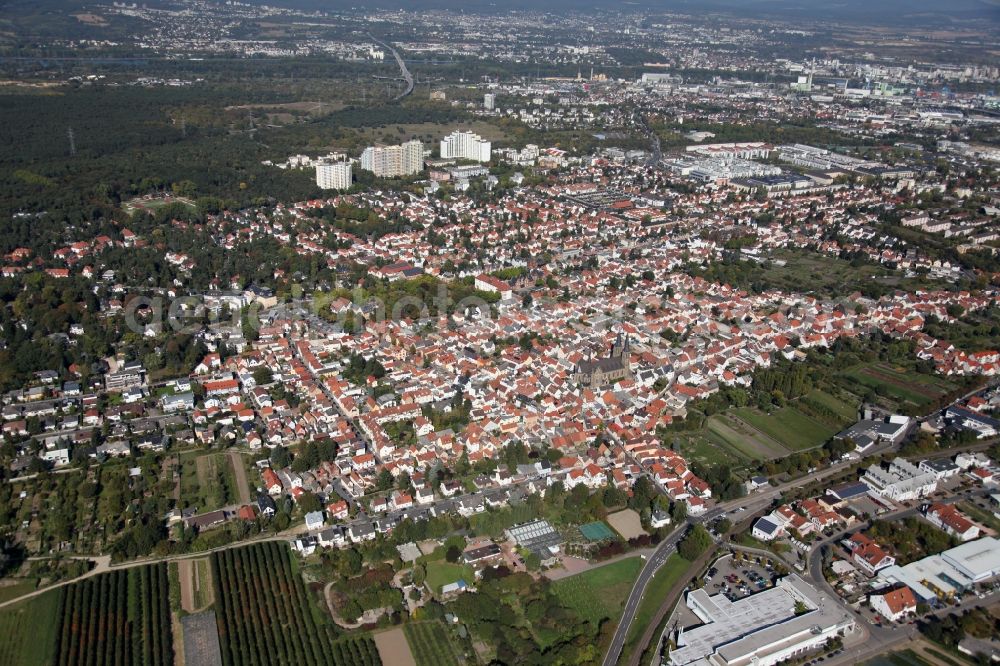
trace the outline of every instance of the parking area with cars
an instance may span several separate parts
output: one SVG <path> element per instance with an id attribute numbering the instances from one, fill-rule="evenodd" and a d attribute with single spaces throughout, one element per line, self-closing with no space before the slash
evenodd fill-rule
<path id="1" fill-rule="evenodd" d="M 701 579 L 706 590 L 711 594 L 723 593 L 732 600 L 738 599 L 771 587 L 776 579 L 789 571 L 775 558 L 750 554 L 735 549 L 714 562 L 704 573 Z M 681 601 L 675 608 L 667 625 L 669 627 L 688 627 L 698 625 L 702 621 Z"/>
<path id="2" fill-rule="evenodd" d="M 706 588 L 713 594 L 720 592 L 732 601 L 772 587 L 777 576 L 775 569 L 776 563 L 769 558 L 736 551 L 735 553 L 719 559 L 706 573 L 704 579 Z"/>

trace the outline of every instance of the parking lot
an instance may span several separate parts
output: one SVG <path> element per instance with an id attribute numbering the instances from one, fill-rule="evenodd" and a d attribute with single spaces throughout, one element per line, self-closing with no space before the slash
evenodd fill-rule
<path id="1" fill-rule="evenodd" d="M 721 592 L 731 600 L 735 600 L 771 587 L 775 576 L 773 561 L 765 557 L 746 554 L 737 551 L 737 555 L 726 556 L 717 561 L 706 573 L 705 580 L 706 589 L 713 594 Z"/>
<path id="2" fill-rule="evenodd" d="M 771 586 L 776 575 L 774 571 L 777 561 L 761 556 L 758 563 L 758 556 L 746 554 L 741 551 L 735 551 L 740 553 L 740 561 L 734 561 L 734 555 L 727 555 L 714 562 L 703 578 L 706 590 L 711 594 L 723 593 L 733 600 L 738 599 Z M 681 601 L 675 607 L 667 626 L 689 627 L 701 624 L 701 620 Z M 763 587 L 759 584 L 757 580 L 765 581 Z"/>

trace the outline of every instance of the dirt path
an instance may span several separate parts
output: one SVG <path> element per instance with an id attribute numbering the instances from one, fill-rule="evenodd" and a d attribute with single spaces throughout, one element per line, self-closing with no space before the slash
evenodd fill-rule
<path id="1" fill-rule="evenodd" d="M 179 456 L 168 456 L 163 460 L 162 473 L 165 480 L 174 480 L 173 500 L 179 505 L 181 496 L 181 486 L 180 463 Z"/>
<path id="2" fill-rule="evenodd" d="M 195 459 L 196 469 L 196 476 L 200 490 L 205 487 L 214 480 L 214 456 L 209 454 L 199 456 Z"/>
<path id="3" fill-rule="evenodd" d="M 242 506 L 250 503 L 250 488 L 246 473 L 246 469 L 242 455 L 235 451 L 231 451 L 227 454 L 234 471 L 234 476 L 239 498 L 239 502 Z"/>
<path id="4" fill-rule="evenodd" d="M 174 655 L 174 666 L 185 666 L 185 659 L 183 637 L 183 631 L 180 619 L 174 612 L 171 616 L 171 626 Z"/>
<path id="5" fill-rule="evenodd" d="M 372 635 L 383 663 L 395 666 L 416 666 L 416 662 L 413 656 L 403 630 L 399 627 Z"/>
<path id="6" fill-rule="evenodd" d="M 177 563 L 178 569 L 178 576 L 180 581 L 181 595 L 181 605 L 182 609 L 188 612 L 194 612 L 194 587 L 193 580 L 196 569 L 195 560 L 182 560 Z"/>

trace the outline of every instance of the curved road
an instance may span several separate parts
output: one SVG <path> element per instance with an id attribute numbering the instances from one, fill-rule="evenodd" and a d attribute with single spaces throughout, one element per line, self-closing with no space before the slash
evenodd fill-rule
<path id="1" fill-rule="evenodd" d="M 618 663 L 625 639 L 645 590 L 652 577 L 673 551 L 686 530 L 676 528 L 657 548 L 650 557 L 637 578 L 627 601 L 620 621 L 602 666 L 614 666 Z M 796 479 L 777 486 L 773 486 L 745 497 L 720 504 L 702 516 L 692 517 L 679 527 L 686 528 L 688 524 L 707 522 L 730 511 L 743 509 L 747 515 L 766 507 L 785 490 L 803 484 L 803 479 Z M 842 471 L 856 462 L 844 461 L 829 467 L 811 476 L 808 481 L 817 481 Z M 886 447 L 874 447 L 868 454 L 873 454 Z M 638 648 L 645 649 L 645 645 Z"/>
<path id="2" fill-rule="evenodd" d="M 409 71 L 399 53 L 390 45 L 369 35 L 370 39 L 382 46 L 391 52 L 400 68 L 402 76 L 406 82 L 407 86 L 403 92 L 395 97 L 393 101 L 398 101 L 412 92 L 414 87 L 414 80 L 412 75 Z"/>

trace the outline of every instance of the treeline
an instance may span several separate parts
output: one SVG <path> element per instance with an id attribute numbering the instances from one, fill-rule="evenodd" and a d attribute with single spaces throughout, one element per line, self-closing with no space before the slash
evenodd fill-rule
<path id="1" fill-rule="evenodd" d="M 803 396 L 812 390 L 813 386 L 810 376 L 810 369 L 806 364 L 781 361 L 772 368 L 760 369 L 754 372 L 752 387 L 754 391 L 767 394 L 773 394 L 778 393 L 786 399 L 793 399 Z"/>
<path id="2" fill-rule="evenodd" d="M 99 575 L 68 586 L 60 614 L 56 662 L 58 666 L 142 664 L 150 666 L 170 666 L 174 659 L 166 562 Z"/>

